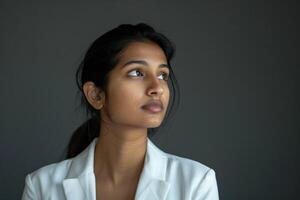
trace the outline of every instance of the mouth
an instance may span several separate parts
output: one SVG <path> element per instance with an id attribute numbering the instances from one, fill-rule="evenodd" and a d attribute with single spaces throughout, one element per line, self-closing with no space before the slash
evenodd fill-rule
<path id="1" fill-rule="evenodd" d="M 143 106 L 141 108 L 146 111 L 153 113 L 158 113 L 162 111 L 163 109 L 163 107 L 160 101 L 152 101 Z"/>

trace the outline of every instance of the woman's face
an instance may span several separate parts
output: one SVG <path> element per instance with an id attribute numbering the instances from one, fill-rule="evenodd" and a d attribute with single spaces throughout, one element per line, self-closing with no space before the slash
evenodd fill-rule
<path id="1" fill-rule="evenodd" d="M 120 55 L 118 64 L 115 67 L 109 74 L 104 106 L 101 110 L 101 118 L 107 122 L 120 125 L 133 127 L 146 128 L 151 128 L 158 127 L 163 120 L 169 103 L 169 89 L 167 81 L 169 74 L 169 70 L 167 66 L 167 60 L 163 51 L 158 45 L 152 42 L 132 42 L 124 49 Z M 159 110 L 157 106 L 148 105 L 148 107 L 142 107 L 151 100 L 162 103 L 162 110 Z"/>

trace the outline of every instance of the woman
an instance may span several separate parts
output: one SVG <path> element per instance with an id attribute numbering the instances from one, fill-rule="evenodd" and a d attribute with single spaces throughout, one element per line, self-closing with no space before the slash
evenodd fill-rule
<path id="1" fill-rule="evenodd" d="M 82 102 L 92 117 L 75 131 L 70 141 L 66 160 L 43 167 L 27 175 L 22 200 L 35 199 L 66 199 L 71 200 L 87 199 L 91 200 L 108 199 L 120 199 L 157 200 L 218 199 L 218 189 L 214 170 L 196 161 L 166 153 L 154 145 L 149 138 L 165 123 L 164 119 L 170 116 L 177 98 L 178 86 L 170 62 L 174 53 L 174 48 L 171 42 L 163 35 L 157 32 L 147 24 L 142 23 L 135 25 L 123 24 L 99 37 L 89 48 L 76 74 L 77 84 L 82 94 Z M 169 106 L 170 96 L 172 101 Z"/>

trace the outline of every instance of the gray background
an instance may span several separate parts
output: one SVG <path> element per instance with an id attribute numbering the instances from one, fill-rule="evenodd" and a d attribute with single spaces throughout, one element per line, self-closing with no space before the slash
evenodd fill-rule
<path id="1" fill-rule="evenodd" d="M 70 135 L 85 119 L 82 111 L 75 109 L 79 102 L 76 92 L 75 81 L 75 71 L 89 44 L 100 35 L 122 23 L 131 23 L 146 22 L 165 34 L 176 43 L 177 51 L 173 64 L 181 89 L 182 99 L 180 107 L 172 124 L 153 141 L 166 152 L 196 160 L 213 168 L 217 174 L 220 198 L 225 200 L 248 199 L 295 199 L 299 183 L 299 157 L 297 153 L 299 146 L 299 55 L 299 12 L 296 1 L 200 1 L 147 1 L 129 0 L 86 2 L 58 3 L 37 1 L 1 1 L 0 6 L 0 59 L 1 119 L 0 134 L 1 172 L 0 177 L 1 199 L 20 199 L 26 174 L 42 166 L 61 160 Z"/>

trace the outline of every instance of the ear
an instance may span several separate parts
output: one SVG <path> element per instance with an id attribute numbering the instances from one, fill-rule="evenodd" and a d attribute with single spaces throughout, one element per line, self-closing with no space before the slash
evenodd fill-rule
<path id="1" fill-rule="evenodd" d="M 97 110 L 100 110 L 104 104 L 105 102 L 105 96 L 104 91 L 102 91 L 91 81 L 87 81 L 89 82 L 84 83 L 83 87 L 83 91 L 86 98 L 90 105 Z"/>

